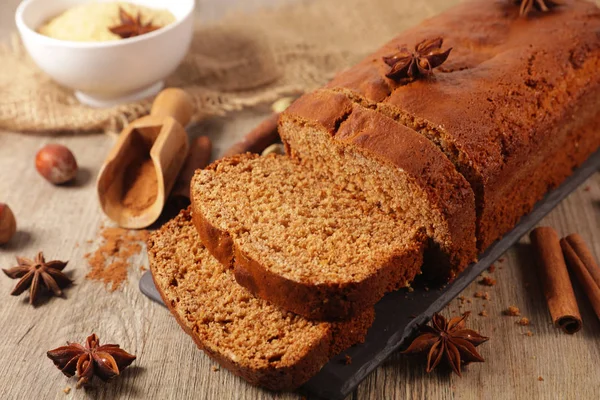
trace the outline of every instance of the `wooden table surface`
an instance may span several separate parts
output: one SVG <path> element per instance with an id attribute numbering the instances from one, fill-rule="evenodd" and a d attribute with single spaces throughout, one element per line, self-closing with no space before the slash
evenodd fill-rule
<path id="1" fill-rule="evenodd" d="M 51 137 L 0 132 L 0 201 L 8 203 L 17 216 L 19 231 L 9 245 L 0 248 L 0 267 L 12 267 L 15 255 L 32 256 L 42 249 L 48 258 L 67 260 L 75 285 L 67 289 L 65 298 L 51 298 L 35 309 L 27 304 L 26 295 L 11 297 L 9 293 L 16 282 L 0 275 L 0 294 L 3 298 L 0 314 L 0 398 L 5 399 L 106 399 L 121 398 L 144 399 L 298 399 L 300 395 L 293 393 L 274 394 L 251 386 L 225 370 L 213 371 L 214 362 L 201 352 L 180 328 L 166 309 L 150 301 L 138 291 L 140 267 L 148 264 L 145 252 L 133 259 L 128 281 L 123 290 L 110 293 L 99 283 L 84 279 L 89 269 L 83 255 L 97 248 L 99 227 L 106 219 L 101 213 L 95 194 L 95 180 L 101 163 L 115 140 L 110 136 L 99 134 Z M 524 238 L 505 255 L 492 275 L 498 281 L 495 287 L 485 287 L 475 282 L 462 293 L 465 301 L 455 300 L 444 311 L 444 315 L 454 315 L 469 310 L 473 313 L 468 325 L 492 338 L 478 349 L 487 362 L 468 366 L 461 378 L 444 371 L 426 374 L 420 360 L 395 354 L 365 380 L 352 395 L 350 399 L 439 398 L 477 399 L 597 399 L 600 392 L 600 324 L 577 284 L 576 291 L 584 322 L 583 331 L 569 337 L 552 326 L 536 273 L 528 238 Z M 65 340 L 82 341 L 94 331 L 105 342 L 119 343 L 138 358 L 119 378 L 107 384 L 97 384 L 88 389 L 75 390 L 75 380 L 65 378 L 46 356 L 46 351 L 64 344 Z M 596 174 L 552 212 L 541 224 L 556 227 L 561 235 L 579 231 L 600 257 L 600 175 Z M 72 148 L 83 170 L 75 185 L 54 188 L 35 172 L 34 159 L 37 149 L 49 142 L 62 143 Z M 265 115 L 257 111 L 250 111 L 207 122 L 193 129 L 193 134 L 207 134 L 214 140 L 217 158 L 229 144 L 257 123 Z M 3 0 L 0 4 L 0 36 L 5 37 L 13 30 L 12 15 L 19 0 Z M 207 18 L 218 18 L 227 5 L 240 0 L 202 1 L 205 10 L 214 10 Z M 531 319 L 531 327 L 516 325 L 517 318 L 502 315 L 510 304 L 519 307 L 523 316 Z M 473 298 L 474 293 L 482 290 L 490 293 L 490 301 Z M 67 385 L 73 388 L 69 394 L 62 393 Z M 485 308 L 487 317 L 477 315 Z"/>

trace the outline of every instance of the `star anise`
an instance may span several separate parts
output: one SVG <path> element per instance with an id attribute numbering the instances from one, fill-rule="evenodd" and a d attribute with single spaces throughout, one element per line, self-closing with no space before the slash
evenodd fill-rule
<path id="1" fill-rule="evenodd" d="M 90 382 L 94 375 L 104 381 L 106 381 L 118 375 L 136 359 L 136 356 L 128 353 L 122 349 L 116 344 L 107 344 L 100 346 L 99 339 L 95 333 L 87 338 L 85 347 L 77 343 L 73 343 L 67 342 L 67 346 L 60 347 L 47 352 L 47 356 L 53 361 L 56 367 L 60 369 L 63 374 L 69 377 L 77 374 L 78 379 L 77 388 Z"/>
<path id="2" fill-rule="evenodd" d="M 433 69 L 441 65 L 447 60 L 452 48 L 442 51 L 443 38 L 436 38 L 422 41 L 415 46 L 415 51 L 410 51 L 407 47 L 400 48 L 398 53 L 390 56 L 383 57 L 383 61 L 392 68 L 385 76 L 402 83 L 407 83 L 417 79 L 417 77 L 431 74 Z"/>
<path id="3" fill-rule="evenodd" d="M 33 305 L 37 299 L 40 290 L 40 286 L 44 286 L 52 293 L 57 296 L 61 296 L 63 292 L 61 289 L 71 284 L 72 280 L 62 272 L 68 262 L 58 261 L 52 261 L 46 262 L 42 252 L 39 252 L 34 260 L 22 257 L 16 257 L 18 265 L 9 269 L 3 269 L 3 272 L 12 279 L 21 278 L 11 293 L 14 296 L 18 296 L 28 288 L 30 288 L 29 303 Z"/>
<path id="4" fill-rule="evenodd" d="M 477 351 L 475 347 L 483 343 L 489 339 L 470 329 L 465 329 L 465 319 L 470 315 L 469 311 L 461 316 L 453 318 L 448 321 L 442 316 L 436 313 L 432 318 L 432 326 L 425 325 L 421 327 L 421 333 L 402 354 L 414 354 L 428 351 L 427 367 L 426 371 L 429 373 L 445 358 L 455 373 L 461 376 L 461 366 L 466 365 L 472 362 L 483 362 L 484 360 Z"/>
<path id="5" fill-rule="evenodd" d="M 143 25 L 141 20 L 141 16 L 139 12 L 135 18 L 120 7 L 119 10 L 119 15 L 121 23 L 120 25 L 109 27 L 109 30 L 122 38 L 129 38 L 145 34 L 161 28 L 158 26 L 152 25 L 152 20 Z"/>
<path id="6" fill-rule="evenodd" d="M 564 1 L 560 0 L 515 0 L 515 4 L 520 4 L 520 15 L 524 16 L 528 15 L 530 11 L 534 8 L 539 11 L 544 12 L 548 12 L 553 7 L 561 5 L 564 5 Z"/>

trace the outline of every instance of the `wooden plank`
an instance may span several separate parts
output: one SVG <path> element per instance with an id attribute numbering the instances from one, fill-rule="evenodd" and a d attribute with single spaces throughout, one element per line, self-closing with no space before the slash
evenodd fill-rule
<path id="1" fill-rule="evenodd" d="M 15 255 L 31 256 L 42 249 L 49 258 L 70 259 L 68 268 L 77 284 L 66 290 L 66 299 L 54 298 L 35 309 L 26 304 L 26 297 L 7 296 L 16 281 L 0 276 L 0 293 L 4 298 L 0 311 L 0 355 L 0 392 L 5 399 L 80 399 L 90 397 L 101 399 L 125 398 L 138 399 L 192 398 L 223 399 L 296 399 L 301 396 L 291 393 L 276 394 L 252 387 L 225 370 L 213 371 L 214 362 L 197 349 L 164 308 L 149 301 L 136 289 L 140 273 L 138 266 L 148 264 L 144 254 L 134 259 L 129 281 L 121 292 L 108 293 L 101 284 L 83 279 L 89 270 L 83 255 L 96 247 L 85 240 L 95 239 L 101 223 L 105 222 L 96 200 L 94 180 L 105 155 L 114 139 L 103 135 L 36 137 L 4 132 L 0 134 L 0 201 L 10 204 L 18 219 L 20 233 L 9 246 L 0 248 L 0 266 L 6 268 L 13 264 Z M 600 388 L 597 361 L 600 357 L 600 324 L 580 289 L 576 288 L 584 322 L 583 331 L 570 337 L 552 327 L 536 274 L 528 238 L 523 238 L 505 257 L 492 275 L 499 283 L 491 289 L 474 282 L 462 295 L 471 302 L 456 300 L 446 309 L 446 316 L 469 310 L 473 312 L 469 325 L 492 338 L 479 348 L 487 363 L 468 366 L 461 380 L 444 370 L 427 375 L 421 360 L 396 354 L 362 383 L 351 399 L 435 398 L 488 399 L 519 398 L 596 398 Z M 82 340 L 94 331 L 103 340 L 118 343 L 139 357 L 119 378 L 108 384 L 99 384 L 88 390 L 74 390 L 75 381 L 64 377 L 45 356 L 45 351 L 63 344 L 65 340 Z M 542 224 L 553 225 L 561 234 L 580 232 L 596 255 L 600 257 L 600 174 L 596 175 L 548 216 Z M 49 141 L 67 144 L 74 151 L 84 172 L 78 185 L 55 188 L 40 178 L 34 168 L 34 157 L 38 148 Z M 219 154 L 231 143 L 257 123 L 265 114 L 258 112 L 244 112 L 231 119 L 214 119 L 195 128 L 193 134 L 209 133 Z M 3 38 L 13 29 L 10 20 L 19 0 L 4 0 L 0 5 L 0 34 Z M 206 18 L 218 18 L 234 0 L 219 2 L 202 0 L 199 7 L 215 14 Z M 533 324 L 527 328 L 515 324 L 517 318 L 501 315 L 508 305 L 516 305 Z M 488 291 L 491 297 L 490 302 L 473 298 L 475 291 Z M 61 391 L 67 386 L 74 387 L 68 396 Z M 482 309 L 487 309 L 488 317 L 477 316 Z M 529 329 L 534 333 L 531 337 L 524 335 Z"/>

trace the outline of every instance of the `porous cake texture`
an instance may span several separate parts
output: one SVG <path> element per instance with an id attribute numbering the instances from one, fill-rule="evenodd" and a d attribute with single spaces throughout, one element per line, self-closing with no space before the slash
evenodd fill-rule
<path id="1" fill-rule="evenodd" d="M 286 309 L 310 318 L 331 320 L 348 318 L 373 305 L 388 291 L 407 286 L 420 270 L 424 240 L 421 228 L 408 216 L 402 225 L 394 218 L 360 198 L 354 192 L 343 190 L 327 180 L 322 180 L 287 156 L 271 155 L 264 157 L 247 154 L 218 161 L 207 169 L 197 172 L 192 183 L 192 198 L 193 218 L 203 243 L 214 256 L 225 265 L 232 265 L 237 282 L 258 296 Z"/>
<path id="2" fill-rule="evenodd" d="M 190 212 L 186 210 L 151 235 L 148 241 L 148 252 L 153 279 L 165 303 L 182 327 L 193 339 L 199 348 L 226 368 L 250 382 L 274 390 L 290 390 L 299 386 L 320 370 L 329 359 L 351 345 L 363 340 L 374 318 L 374 312 L 372 308 L 366 310 L 354 319 L 341 323 L 315 322 L 282 310 L 264 300 L 255 297 L 236 283 L 232 271 L 212 257 L 202 244 L 192 222 Z"/>
<path id="3" fill-rule="evenodd" d="M 279 131 L 289 154 L 314 174 L 330 181 L 361 198 L 396 221 L 400 228 L 407 220 L 424 228 L 432 244 L 427 250 L 430 260 L 427 274 L 451 278 L 476 259 L 475 224 L 475 205 L 473 193 L 468 183 L 438 148 L 425 137 L 372 109 L 360 106 L 345 95 L 327 90 L 318 90 L 297 100 L 280 118 Z"/>

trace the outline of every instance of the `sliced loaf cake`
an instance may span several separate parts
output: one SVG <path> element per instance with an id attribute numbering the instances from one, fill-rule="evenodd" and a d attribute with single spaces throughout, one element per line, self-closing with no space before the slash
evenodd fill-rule
<path id="1" fill-rule="evenodd" d="M 519 16 L 519 6 L 512 1 L 475 0 L 465 2 L 404 32 L 355 66 L 341 73 L 326 87 L 340 92 L 368 107 L 374 108 L 420 133 L 438 146 L 470 183 L 476 197 L 478 221 L 477 235 L 479 250 L 483 250 L 515 225 L 549 189 L 558 185 L 600 145 L 600 39 L 600 9 L 592 2 L 580 0 L 567 0 L 545 12 L 534 11 L 527 17 Z M 412 50 L 420 41 L 443 37 L 443 49 L 453 48 L 449 58 L 432 76 L 406 84 L 386 77 L 391 68 L 382 59 L 397 53 L 399 48 L 406 47 Z M 292 151 L 304 157 L 310 156 L 314 146 L 292 144 Z M 329 156 L 321 159 L 324 164 L 337 157 L 334 149 Z M 383 154 L 382 149 L 371 148 L 378 154 Z"/>
<path id="2" fill-rule="evenodd" d="M 356 318 L 344 323 L 313 322 L 280 309 L 261 299 L 257 299 L 236 283 L 232 271 L 212 257 L 200 241 L 188 211 L 183 211 L 177 217 L 152 234 L 148 242 L 148 252 L 153 279 L 164 301 L 181 326 L 193 339 L 199 347 L 223 366 L 253 384 L 276 390 L 290 390 L 299 386 L 320 370 L 331 357 L 354 344 L 363 340 L 374 318 L 373 308 L 368 309 Z"/>
<path id="3" fill-rule="evenodd" d="M 408 285 L 420 270 L 424 243 L 424 235 L 420 226 L 411 216 L 390 215 L 350 191 L 344 190 L 326 180 L 319 179 L 296 161 L 286 156 L 271 155 L 264 157 L 247 154 L 220 160 L 204 170 L 196 172 L 191 188 L 193 219 L 203 243 L 214 256 L 226 266 L 232 265 L 237 282 L 258 296 L 288 310 L 312 319 L 346 319 L 374 305 L 386 292 Z"/>

